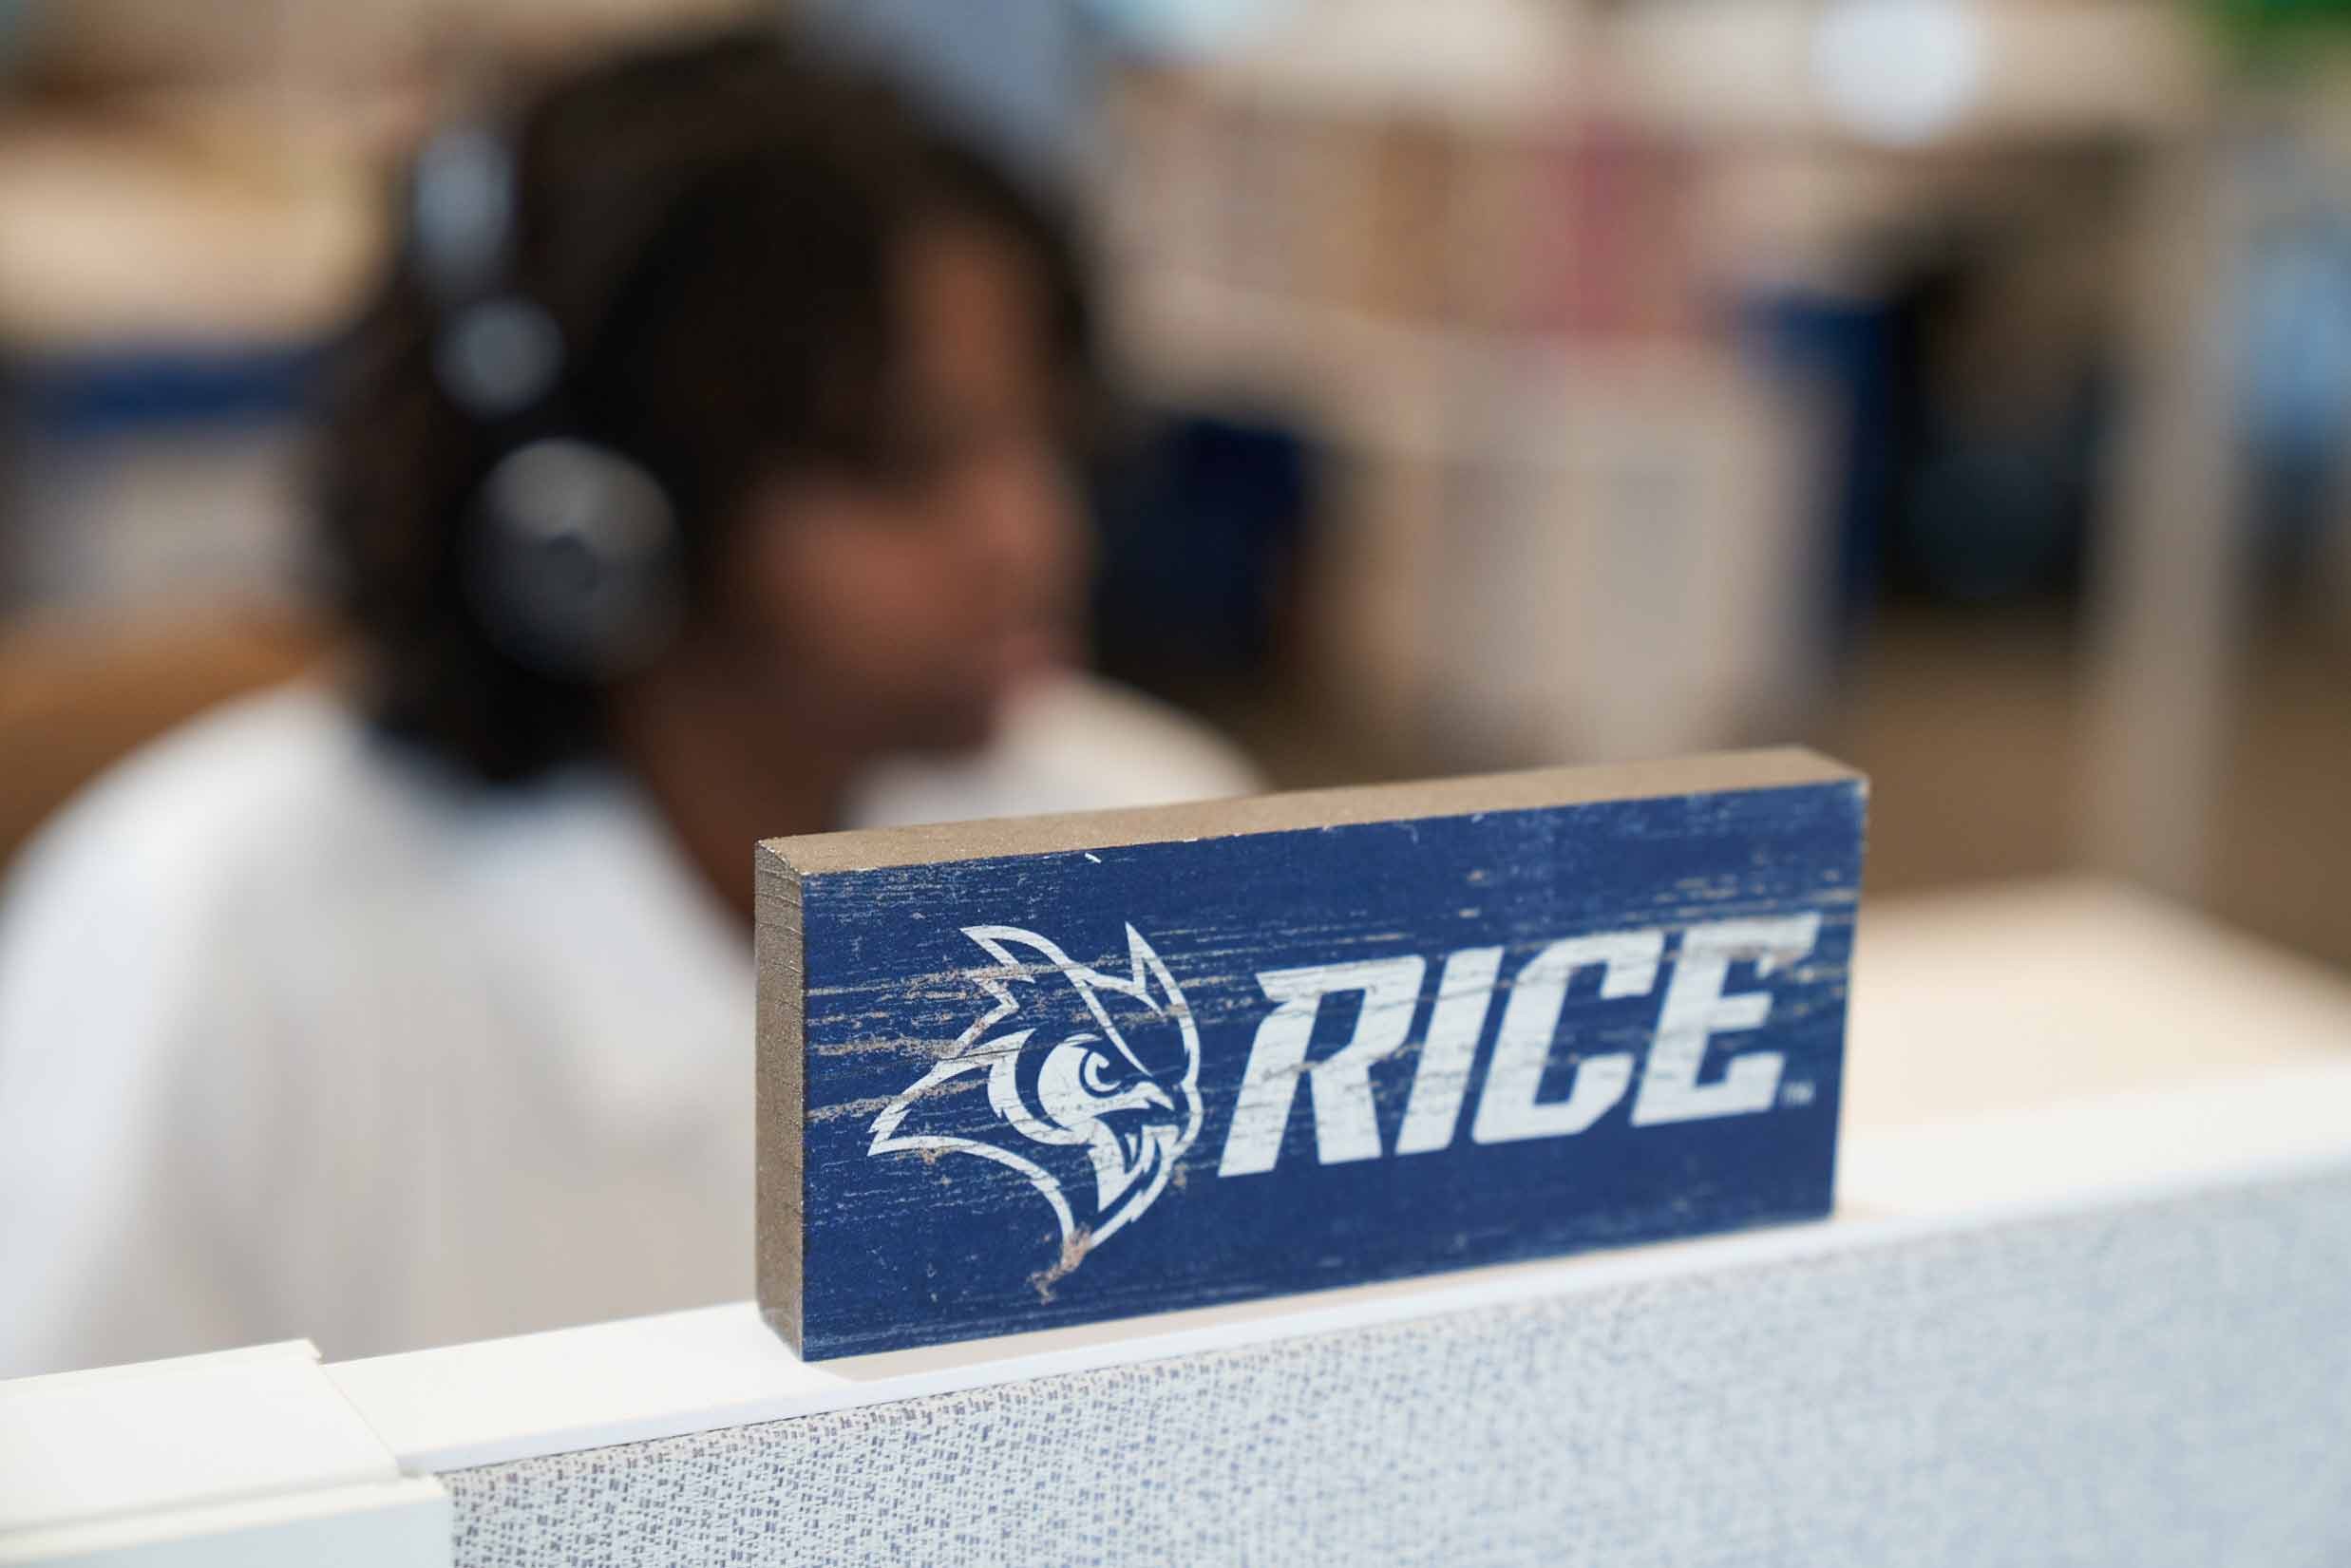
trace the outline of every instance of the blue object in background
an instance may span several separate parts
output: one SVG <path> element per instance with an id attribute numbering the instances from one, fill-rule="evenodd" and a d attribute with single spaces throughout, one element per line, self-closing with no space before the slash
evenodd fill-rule
<path id="1" fill-rule="evenodd" d="M 2290 584 L 2317 555 L 2347 471 L 2342 454 L 2351 436 L 2351 213 L 2322 209 L 2260 237 L 2243 271 L 2238 387 L 2251 474 L 2256 552 L 2275 578 Z"/>
<path id="2" fill-rule="evenodd" d="M 1744 334 L 1756 359 L 1771 369 L 1815 385 L 1833 413 L 1838 441 L 1819 457 L 1830 507 L 1819 524 L 1834 539 L 1831 646 L 1843 646 L 1866 620 L 1880 593 L 1885 540 L 1897 483 L 1896 328 L 1892 310 L 1881 301 L 1790 293 L 1752 297 L 1740 308 Z"/>
<path id="3" fill-rule="evenodd" d="M 325 357 L 323 347 L 307 346 L 218 349 L 119 349 L 78 356 L 19 360 L 9 368 L 11 415 L 28 438 L 67 444 L 184 425 L 247 425 L 287 422 L 305 411 Z"/>
<path id="4" fill-rule="evenodd" d="M 1317 462 L 1304 436 L 1278 422 L 1232 414 L 1191 412 L 1157 416 L 1147 438 L 1108 468 L 1094 487 L 1103 544 L 1094 615 L 1097 661 L 1106 671 L 1147 688 L 1163 690 L 1260 673 L 1273 658 L 1285 597 L 1312 513 Z"/>
<path id="5" fill-rule="evenodd" d="M 1917 264 L 1883 301 L 1791 294 L 1754 300 L 1744 310 L 1748 339 L 1767 368 L 1814 384 L 1833 414 L 1839 440 L 1825 456 L 1832 511 L 1822 521 L 1835 540 L 1833 646 L 1847 646 L 1866 629 L 1875 606 L 1895 595 L 1974 609 L 2072 596 L 2076 593 L 2114 399 L 2109 378 L 2093 356 L 2075 368 L 2060 395 L 2021 418 L 1956 401 L 1943 393 L 1936 340 L 1977 285 L 1976 260 L 1964 246 Z"/>

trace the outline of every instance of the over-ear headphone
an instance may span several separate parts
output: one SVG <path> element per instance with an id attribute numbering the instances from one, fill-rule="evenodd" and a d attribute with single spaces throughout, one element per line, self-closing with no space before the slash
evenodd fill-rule
<path id="1" fill-rule="evenodd" d="M 466 501 L 458 564 L 475 614 L 504 653 L 540 673 L 568 681 L 601 682 L 639 670 L 669 643 L 682 608 L 679 524 L 673 501 L 654 474 L 628 454 L 582 436 L 567 418 L 564 394 L 573 351 L 553 316 L 514 279 L 520 215 L 515 149 L 499 126 L 476 119 L 434 132 L 418 153 L 412 187 L 411 229 L 420 276 L 438 313 L 431 351 L 434 375 L 449 400 L 485 431 L 493 453 Z"/>

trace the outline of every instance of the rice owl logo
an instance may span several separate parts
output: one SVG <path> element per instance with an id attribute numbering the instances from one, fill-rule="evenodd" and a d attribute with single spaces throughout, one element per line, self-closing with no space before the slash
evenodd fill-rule
<path id="1" fill-rule="evenodd" d="M 1147 938 L 1128 925 L 1129 973 L 1123 976 L 1083 967 L 1047 938 L 1013 927 L 967 927 L 965 933 L 997 966 L 969 974 L 996 1005 L 957 1042 L 949 1055 L 892 1101 L 873 1124 L 869 1155 L 903 1151 L 964 1152 L 1018 1170 L 1050 1204 L 1060 1226 L 1065 1254 L 1099 1244 L 1143 1214 L 1159 1196 L 1201 1130 L 1200 1040 L 1183 992 Z M 997 1141 L 971 1136 L 976 1107 L 962 1096 L 936 1092 L 955 1079 L 982 1072 Z"/>
<path id="2" fill-rule="evenodd" d="M 1258 1022 L 1233 1097 L 1216 1178 L 1261 1178 L 1276 1171 L 1299 1098 L 1312 1099 L 1312 1156 L 1320 1166 L 1439 1154 L 1466 1140 L 1477 1147 L 1581 1136 L 1621 1110 L 1633 1130 L 1811 1105 L 1815 1085 L 1783 1082 L 1784 1050 L 1716 1050 L 1717 1040 L 1765 1028 L 1774 998 L 1761 985 L 1799 965 L 1816 948 L 1819 912 L 1701 922 L 1674 935 L 1656 927 L 1566 935 L 1541 945 L 1506 983 L 1500 945 L 1456 950 L 1438 964 L 1411 954 L 1261 972 L 1255 977 L 1271 1008 Z M 996 1004 L 930 1071 L 896 1098 L 873 1124 L 869 1153 L 960 1150 L 1018 1170 L 1051 1204 L 1062 1229 L 1063 1258 L 1054 1277 L 1151 1206 L 1202 1130 L 1201 1038 L 1181 990 L 1147 940 L 1128 925 L 1128 976 L 1083 968 L 1045 937 L 1006 926 L 964 931 L 997 965 L 969 975 Z M 1657 997 L 1645 1051 L 1572 1043 L 1588 1023 L 1569 1019 L 1570 990 L 1589 975 L 1585 1005 Z M 1374 1073 L 1398 1056 L 1407 1097 L 1394 1133 L 1380 1124 Z M 1308 1050 L 1331 1004 L 1354 1014 L 1345 1044 L 1316 1056 Z M 954 1094 L 955 1080 L 982 1072 L 987 1095 Z M 1733 965 L 1750 966 L 1758 989 L 1730 990 Z M 1436 994 L 1416 1035 L 1431 972 Z"/>

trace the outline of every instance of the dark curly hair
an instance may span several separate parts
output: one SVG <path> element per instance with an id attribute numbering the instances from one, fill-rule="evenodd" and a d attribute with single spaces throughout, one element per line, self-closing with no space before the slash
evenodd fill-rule
<path id="1" fill-rule="evenodd" d="M 1034 259 L 1054 305 L 1052 349 L 1080 387 L 1090 357 L 1082 274 L 1061 216 L 976 148 L 932 123 L 882 81 L 763 28 L 640 47 L 546 85 L 510 122 L 517 228 L 507 282 L 551 314 L 567 347 L 560 405 L 578 434 L 629 454 L 661 480 L 677 510 L 689 595 L 706 595 L 723 532 L 761 477 L 797 465 L 886 474 L 894 456 L 884 390 L 894 352 L 893 257 L 912 234 L 943 218 L 980 220 L 1014 236 Z M 450 399 L 432 367 L 438 316 L 408 234 L 385 278 L 334 357 L 321 433 L 317 517 L 333 594 L 367 651 L 370 712 L 381 730 L 425 746 L 485 782 L 520 781 L 600 746 L 604 692 L 593 682 L 555 677 L 513 660 L 483 624 L 461 577 L 469 497 L 501 450 L 498 439 Z"/>

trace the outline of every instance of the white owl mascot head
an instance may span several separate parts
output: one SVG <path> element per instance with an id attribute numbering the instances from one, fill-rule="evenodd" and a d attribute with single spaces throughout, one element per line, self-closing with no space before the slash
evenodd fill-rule
<path id="1" fill-rule="evenodd" d="M 1099 1245 L 1148 1209 L 1201 1130 L 1200 1048 L 1195 1023 L 1181 990 L 1147 940 L 1130 925 L 1127 927 L 1128 974 L 1112 974 L 1081 966 L 1053 943 L 1028 931 L 995 925 L 964 931 L 995 963 L 969 975 L 996 1004 L 931 1070 L 893 1100 L 875 1120 L 868 1152 L 945 1151 L 977 1155 L 1020 1172 L 1053 1208 L 1066 1249 L 1082 1236 L 1082 1248 Z M 1002 1143 L 973 1137 L 965 1119 L 953 1131 L 921 1129 L 923 1101 L 951 1079 L 985 1071 L 988 1105 L 1007 1137 Z M 1075 1193 L 1047 1163 L 1058 1150 L 1082 1151 L 1092 1179 Z"/>

